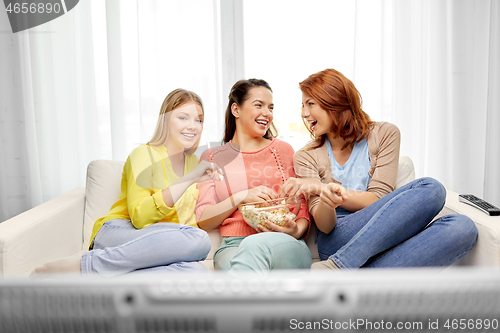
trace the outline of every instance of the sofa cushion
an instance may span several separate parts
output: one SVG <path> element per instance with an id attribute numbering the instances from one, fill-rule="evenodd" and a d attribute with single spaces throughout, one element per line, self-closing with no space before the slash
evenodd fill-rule
<path id="1" fill-rule="evenodd" d="M 90 243 L 90 239 L 95 221 L 99 218 L 107 214 L 112 205 L 119 199 L 124 162 L 113 161 L 109 160 L 95 160 L 90 163 L 87 170 L 86 192 L 84 222 L 84 236 L 83 249 L 87 249 Z M 206 259 L 212 259 L 215 252 L 220 245 L 221 239 L 218 229 L 209 232 L 212 245 L 211 250 Z"/>
<path id="2" fill-rule="evenodd" d="M 86 194 L 85 205 L 84 228 L 84 238 L 83 249 L 87 249 L 89 245 L 94 222 L 99 218 L 107 214 L 112 205 L 119 199 L 121 184 L 121 180 L 124 162 L 105 160 L 95 160 L 90 163 L 87 170 Z M 406 156 L 401 156 L 399 162 L 397 182 L 396 187 L 398 188 L 415 179 L 414 167 L 410 158 Z M 218 228 L 209 232 L 212 248 L 206 259 L 212 260 L 214 253 L 220 245 L 221 239 Z M 306 241 L 311 250 L 314 259 L 319 258 L 316 246 L 314 242 L 317 230 L 313 227 L 307 240 Z"/>
<path id="3" fill-rule="evenodd" d="M 406 184 L 414 180 L 415 180 L 415 172 L 413 163 L 411 159 L 407 156 L 400 156 L 399 160 L 397 180 L 396 181 L 396 189 L 401 187 Z"/>
<path id="4" fill-rule="evenodd" d="M 83 249 L 88 249 L 94 224 L 97 219 L 107 214 L 114 203 L 119 199 L 121 188 L 121 179 L 123 170 L 124 162 L 108 160 L 94 160 L 89 165 L 87 169 L 85 204 L 85 209 L 83 231 L 84 240 L 83 241 Z"/>

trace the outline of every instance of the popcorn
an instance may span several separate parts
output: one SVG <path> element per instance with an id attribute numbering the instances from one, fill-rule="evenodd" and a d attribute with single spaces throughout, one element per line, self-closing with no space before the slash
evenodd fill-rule
<path id="1" fill-rule="evenodd" d="M 279 199 L 280 201 L 273 200 L 274 205 L 270 206 L 269 202 L 240 205 L 239 209 L 245 220 L 248 224 L 255 228 L 260 224 L 269 229 L 269 225 L 264 221 L 268 220 L 280 226 L 284 226 L 287 220 L 291 220 L 295 219 L 296 215 L 290 211 L 289 207 L 297 204 L 293 203 L 289 203 L 284 199 Z"/>

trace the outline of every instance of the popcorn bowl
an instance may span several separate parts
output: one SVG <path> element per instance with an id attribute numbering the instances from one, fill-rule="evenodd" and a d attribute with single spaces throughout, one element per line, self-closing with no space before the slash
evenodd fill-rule
<path id="1" fill-rule="evenodd" d="M 238 204 L 238 209 L 242 215 L 246 223 L 256 229 L 259 224 L 269 228 L 268 224 L 264 221 L 268 220 L 280 226 L 284 226 L 287 218 L 294 221 L 300 209 L 301 203 L 301 197 L 287 197 L 285 198 L 279 198 L 265 201 L 242 204 Z"/>

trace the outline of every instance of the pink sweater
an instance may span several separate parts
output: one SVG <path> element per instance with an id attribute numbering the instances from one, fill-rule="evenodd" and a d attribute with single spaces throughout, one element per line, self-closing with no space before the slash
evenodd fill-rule
<path id="1" fill-rule="evenodd" d="M 240 191 L 263 185 L 272 189 L 277 193 L 288 177 L 295 177 L 293 162 L 294 150 L 288 143 L 274 138 L 269 145 L 259 150 L 251 152 L 241 152 L 235 149 L 233 145 L 229 143 L 223 146 L 206 150 L 201 156 L 200 160 L 212 161 L 222 168 L 225 176 L 225 181 L 209 181 L 198 184 L 199 194 L 195 212 L 198 221 L 205 207 L 217 204 L 232 195 Z M 257 233 L 254 229 L 245 222 L 240 212 L 236 209 L 220 226 L 220 236 L 242 237 Z M 306 218 L 309 222 L 309 227 L 303 237 L 307 236 L 311 222 L 306 203 L 303 198 L 300 211 L 297 218 Z"/>

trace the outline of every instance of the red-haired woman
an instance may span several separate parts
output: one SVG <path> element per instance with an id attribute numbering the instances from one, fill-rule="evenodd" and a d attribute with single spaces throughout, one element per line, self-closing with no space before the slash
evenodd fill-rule
<path id="1" fill-rule="evenodd" d="M 302 94 L 302 117 L 314 140 L 294 155 L 294 166 L 298 178 L 291 178 L 282 186 L 281 194 L 297 195 L 304 194 L 308 199 L 309 210 L 318 228 L 318 246 L 321 262 L 313 264 L 313 268 L 344 269 L 366 267 L 403 267 L 448 266 L 467 254 L 476 243 L 477 230 L 472 220 L 465 216 L 456 214 L 441 217 L 429 224 L 441 210 L 445 201 L 445 188 L 437 180 L 430 178 L 418 179 L 395 190 L 398 167 L 400 144 L 400 132 L 395 125 L 385 122 L 374 122 L 361 108 L 361 97 L 353 83 L 339 72 L 333 69 L 327 69 L 310 76 L 299 84 Z"/>

